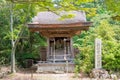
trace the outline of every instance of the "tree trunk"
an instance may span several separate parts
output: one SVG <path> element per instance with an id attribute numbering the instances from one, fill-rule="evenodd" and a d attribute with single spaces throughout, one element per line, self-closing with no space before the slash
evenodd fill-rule
<path id="1" fill-rule="evenodd" d="M 13 3 L 11 3 L 10 8 L 10 24 L 11 36 L 11 43 L 12 47 L 11 56 L 11 72 L 14 73 L 16 72 L 15 67 L 15 51 L 16 47 L 15 49 L 15 43 L 13 33 Z"/>
<path id="2" fill-rule="evenodd" d="M 12 73 L 16 73 L 15 66 L 15 47 L 13 47 L 11 53 L 11 71 Z"/>

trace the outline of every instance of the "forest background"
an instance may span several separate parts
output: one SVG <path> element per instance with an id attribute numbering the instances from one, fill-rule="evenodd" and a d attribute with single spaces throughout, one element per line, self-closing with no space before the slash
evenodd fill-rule
<path id="1" fill-rule="evenodd" d="M 74 47 L 79 49 L 80 53 L 76 56 L 75 63 L 76 63 L 75 72 L 82 72 L 89 73 L 94 67 L 94 42 L 95 38 L 100 38 L 102 41 L 102 65 L 104 69 L 114 72 L 119 72 L 120 70 L 120 42 L 120 5 L 120 1 L 118 0 L 0 0 L 0 65 L 3 66 L 9 66 L 11 63 L 11 57 L 13 58 L 15 55 L 15 60 L 17 67 L 25 67 L 25 63 L 26 59 L 31 59 L 35 60 L 39 59 L 39 52 L 40 46 L 46 46 L 45 38 L 40 35 L 37 33 L 30 33 L 27 27 L 27 24 L 32 21 L 32 19 L 38 12 L 43 11 L 53 11 L 51 12 L 61 11 L 66 10 L 64 11 L 77 10 L 84 10 L 86 13 L 87 20 L 93 22 L 93 24 L 88 31 L 84 31 L 79 35 L 75 36 L 73 39 L 74 43 Z M 67 15 L 60 17 L 64 19 L 66 18 L 70 18 L 74 15 Z"/>

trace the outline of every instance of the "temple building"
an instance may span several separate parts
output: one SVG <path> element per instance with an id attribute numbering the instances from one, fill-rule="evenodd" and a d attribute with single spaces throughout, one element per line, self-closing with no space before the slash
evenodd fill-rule
<path id="1" fill-rule="evenodd" d="M 31 32 L 38 32 L 47 39 L 47 47 L 43 48 L 42 47 L 40 51 L 41 59 L 39 62 L 38 60 L 37 69 L 38 72 L 45 71 L 56 71 L 56 70 L 60 71 L 64 71 L 73 72 L 74 66 L 74 59 L 76 54 L 73 47 L 73 39 L 72 41 L 73 36 L 80 34 L 82 30 L 88 30 L 89 28 L 92 24 L 91 22 L 87 22 L 85 12 L 81 11 L 71 11 L 67 12 L 63 11 L 59 12 L 59 14 L 52 12 L 47 11 L 45 12 L 40 12 L 32 19 L 32 23 L 30 23 L 29 22 L 28 27 Z M 73 14 L 74 16 L 70 18 L 66 18 L 62 20 L 61 21 L 61 16 L 68 15 L 70 14 Z"/>

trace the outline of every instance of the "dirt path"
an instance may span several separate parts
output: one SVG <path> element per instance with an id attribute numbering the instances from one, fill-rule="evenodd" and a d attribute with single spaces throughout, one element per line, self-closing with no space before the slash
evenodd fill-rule
<path id="1" fill-rule="evenodd" d="M 65 74 L 67 73 L 59 74 L 39 74 L 33 73 L 35 74 L 21 73 L 15 73 L 17 74 L 12 74 L 7 77 L 3 79 L 0 79 L 1 80 L 98 80 L 96 79 L 84 78 L 80 79 L 82 78 L 74 78 L 74 74 L 73 73 Z M 109 80 L 111 79 L 107 79 L 105 80 Z"/>

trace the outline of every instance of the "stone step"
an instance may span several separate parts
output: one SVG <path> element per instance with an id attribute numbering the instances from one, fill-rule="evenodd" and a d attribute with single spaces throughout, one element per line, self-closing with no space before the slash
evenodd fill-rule
<path id="1" fill-rule="evenodd" d="M 42 64 L 37 64 L 37 71 L 35 72 L 74 72 L 74 64 L 72 63 L 67 64 L 63 63 L 58 63 L 60 64 L 56 63 L 40 63 Z"/>

